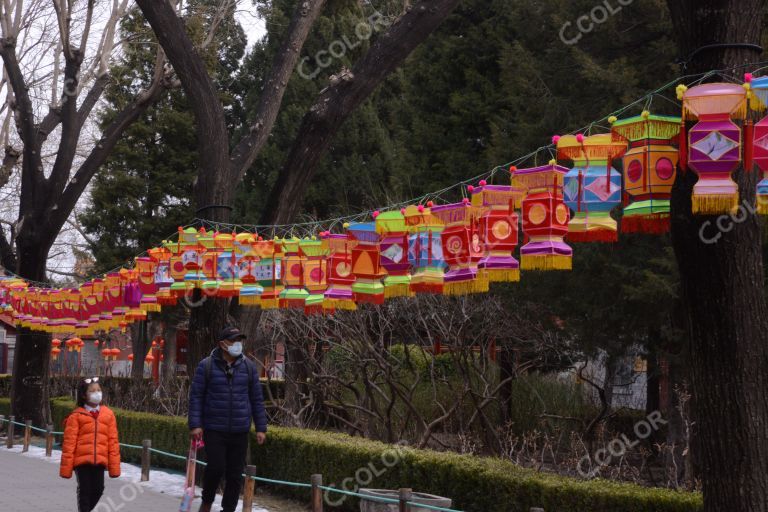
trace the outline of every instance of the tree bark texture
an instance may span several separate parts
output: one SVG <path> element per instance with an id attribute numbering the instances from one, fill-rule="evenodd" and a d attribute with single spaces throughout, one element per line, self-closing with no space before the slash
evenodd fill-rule
<path id="1" fill-rule="evenodd" d="M 691 192 L 697 177 L 690 169 L 680 169 L 672 193 L 672 240 L 680 271 L 684 324 L 689 338 L 692 375 L 692 404 L 696 427 L 694 448 L 703 486 L 705 512 L 736 510 L 747 512 L 768 512 L 768 345 L 768 311 L 765 298 L 761 230 L 754 211 L 758 176 L 754 169 L 740 168 L 733 175 L 739 187 L 741 211 L 737 221 L 728 220 L 729 231 L 714 229 L 717 218 L 712 216 L 693 216 L 691 212 Z M 751 69 L 740 66 L 760 59 L 759 52 L 744 47 L 712 48 L 696 52 L 702 46 L 720 43 L 760 43 L 765 2 L 761 0 L 668 0 L 682 56 L 695 56 L 686 64 L 688 74 L 724 68 L 732 75 L 740 76 Z M 702 228 L 709 243 L 703 241 Z"/>

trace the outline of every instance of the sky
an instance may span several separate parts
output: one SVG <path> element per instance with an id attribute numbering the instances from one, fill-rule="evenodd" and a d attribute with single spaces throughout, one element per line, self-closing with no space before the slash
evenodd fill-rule
<path id="1" fill-rule="evenodd" d="M 51 73 L 54 60 L 50 56 L 58 37 L 55 18 L 51 9 L 36 11 L 29 10 L 29 22 L 25 34 L 20 38 L 21 42 L 20 54 L 24 55 L 21 64 L 28 81 L 34 81 L 37 85 L 30 90 L 38 120 L 50 109 L 50 80 L 46 81 L 45 76 Z M 72 247 L 86 248 L 85 240 L 75 220 L 75 214 L 84 209 L 90 199 L 89 191 L 85 190 L 69 223 L 65 226 L 56 243 L 49 254 L 48 268 L 60 272 L 68 273 L 74 271 L 75 259 L 72 253 Z M 237 0 L 238 4 L 236 15 L 247 36 L 249 48 L 266 34 L 266 24 L 250 0 Z M 11 223 L 17 219 L 20 190 L 20 177 L 17 170 L 8 184 L 0 189 L 0 222 Z M 100 5 L 100 10 L 94 13 L 94 22 L 89 43 L 98 43 L 112 5 L 110 1 Z M 83 147 L 90 148 L 100 135 L 94 123 L 88 123 L 84 129 Z M 46 149 L 50 160 L 55 157 L 58 141 L 57 132 L 51 134 Z M 36 4 L 42 6 L 50 5 L 44 0 L 33 0 L 25 3 L 25 10 L 34 8 Z M 30 41 L 37 41 L 36 51 L 24 53 L 24 46 Z M 0 87 L 0 100 L 5 99 L 9 91 L 7 84 L 3 81 Z M 73 16 L 73 35 L 77 36 L 78 18 Z M 48 275 L 58 281 L 64 279 L 62 275 L 53 273 Z M 12 143 L 20 144 L 11 130 Z M 0 116 L 4 118 L 7 112 L 4 108 Z M 78 155 L 78 161 L 85 155 Z"/>

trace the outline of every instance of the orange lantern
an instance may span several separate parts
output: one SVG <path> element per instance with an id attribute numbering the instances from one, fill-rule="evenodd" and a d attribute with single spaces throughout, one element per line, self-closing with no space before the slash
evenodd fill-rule
<path id="1" fill-rule="evenodd" d="M 51 355 L 53 360 L 56 361 L 61 351 L 61 350 L 58 346 L 54 346 L 51 350 Z"/>

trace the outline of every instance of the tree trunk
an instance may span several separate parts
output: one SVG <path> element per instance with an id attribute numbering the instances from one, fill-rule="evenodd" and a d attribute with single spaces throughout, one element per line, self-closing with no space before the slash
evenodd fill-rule
<path id="1" fill-rule="evenodd" d="M 132 379 L 141 381 L 144 377 L 144 365 L 145 359 L 149 346 L 146 321 L 140 321 L 130 325 L 133 356 L 133 362 L 131 372 Z"/>
<path id="2" fill-rule="evenodd" d="M 41 426 L 50 423 L 51 414 L 48 393 L 48 388 L 50 365 L 51 335 L 23 328 L 19 329 L 15 348 L 12 383 L 11 404 L 13 414 L 18 418 L 24 420 L 32 420 L 35 425 Z M 55 237 L 42 232 L 43 226 L 39 225 L 26 231 L 25 235 L 17 238 L 18 261 L 17 274 L 34 281 L 45 281 L 47 255 Z"/>
<path id="3" fill-rule="evenodd" d="M 689 338 L 692 375 L 692 402 L 697 431 L 694 437 L 703 488 L 705 512 L 736 510 L 747 512 L 764 512 L 768 511 L 768 382 L 768 311 L 763 287 L 764 275 L 760 228 L 755 214 L 746 212 L 744 205 L 755 206 L 757 173 L 741 168 L 733 174 L 739 188 L 743 222 L 727 222 L 733 229 L 721 233 L 716 243 L 702 243 L 699 232 L 718 220 L 712 216 L 692 216 L 690 195 L 697 176 L 691 170 L 681 169 L 672 191 L 672 240 L 680 271 L 684 323 Z M 737 66 L 760 59 L 759 53 L 744 47 L 712 48 L 694 53 L 700 47 L 714 43 L 761 43 L 763 0 L 668 0 L 682 55 L 695 55 L 687 64 L 687 72 L 700 72 L 712 69 L 730 69 L 730 74 L 737 76 L 752 69 Z"/>
<path id="4" fill-rule="evenodd" d="M 166 390 L 170 389 L 171 382 L 175 379 L 176 373 L 176 360 L 177 345 L 176 341 L 177 331 L 177 326 L 175 322 L 164 322 L 162 334 L 164 341 L 163 359 L 161 381 Z"/>
<path id="5" fill-rule="evenodd" d="M 48 334 L 21 328 L 18 332 L 14 357 L 11 399 L 12 410 L 18 421 L 32 420 L 34 425 L 41 426 L 51 423 L 51 416 L 48 392 L 50 345 L 51 338 Z"/>

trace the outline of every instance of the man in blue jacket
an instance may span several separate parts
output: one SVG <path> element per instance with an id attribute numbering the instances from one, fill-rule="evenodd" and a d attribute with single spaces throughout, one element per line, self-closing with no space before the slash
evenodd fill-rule
<path id="1" fill-rule="evenodd" d="M 248 438 L 252 419 L 255 425 L 257 442 L 261 445 L 266 441 L 267 420 L 259 374 L 254 364 L 242 355 L 244 335 L 235 327 L 223 328 L 219 336 L 218 346 L 197 367 L 192 384 L 189 403 L 188 422 L 192 438 L 204 440 L 207 464 L 204 474 L 201 512 L 210 512 L 217 489 L 223 476 L 225 483 L 222 504 L 222 512 L 234 512 L 239 498 L 248 444 Z"/>

